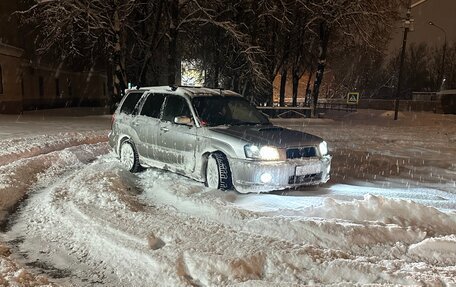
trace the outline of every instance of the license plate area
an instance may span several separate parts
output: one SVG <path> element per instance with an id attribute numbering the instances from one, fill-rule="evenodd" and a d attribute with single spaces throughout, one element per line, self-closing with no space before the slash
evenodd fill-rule
<path id="1" fill-rule="evenodd" d="M 300 176 L 312 174 L 317 174 L 321 172 L 321 164 L 319 163 L 309 163 L 309 164 L 301 166 L 296 166 L 295 174 L 296 176 Z"/>

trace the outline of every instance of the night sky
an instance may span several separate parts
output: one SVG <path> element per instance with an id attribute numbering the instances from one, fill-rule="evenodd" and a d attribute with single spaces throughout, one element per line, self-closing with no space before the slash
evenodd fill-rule
<path id="1" fill-rule="evenodd" d="M 443 45 L 444 41 L 444 33 L 437 28 L 428 24 L 429 20 L 443 28 L 446 32 L 448 42 L 452 42 L 456 41 L 456 0 L 428 0 L 428 1 L 412 9 L 412 16 L 415 20 L 415 31 L 408 34 L 408 43 L 417 42 L 426 42 L 431 45 Z M 391 45 L 394 49 L 401 47 L 403 29 L 399 28 L 395 31 Z M 413 0 L 413 2 L 417 2 L 419 0 Z M 403 14 L 405 18 L 405 12 Z"/>

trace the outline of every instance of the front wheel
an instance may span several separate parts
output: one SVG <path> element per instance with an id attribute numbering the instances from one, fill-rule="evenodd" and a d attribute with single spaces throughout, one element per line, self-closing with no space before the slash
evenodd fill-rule
<path id="1" fill-rule="evenodd" d="M 123 165 L 131 172 L 138 172 L 140 169 L 139 157 L 135 147 L 133 143 L 129 140 L 126 140 L 122 142 L 120 149 L 120 160 Z"/>
<path id="2" fill-rule="evenodd" d="M 206 186 L 214 189 L 227 190 L 231 188 L 232 186 L 231 172 L 230 171 L 227 159 L 223 154 L 218 153 L 214 153 L 209 156 L 206 169 Z"/>

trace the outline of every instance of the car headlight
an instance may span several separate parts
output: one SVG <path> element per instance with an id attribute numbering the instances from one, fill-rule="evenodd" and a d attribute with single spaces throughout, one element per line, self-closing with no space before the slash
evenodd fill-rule
<path id="1" fill-rule="evenodd" d="M 326 141 L 322 141 L 319 145 L 319 149 L 320 153 L 322 156 L 328 154 L 328 150 L 327 143 Z"/>
<path id="2" fill-rule="evenodd" d="M 246 145 L 244 148 L 246 157 L 249 158 L 265 160 L 279 160 L 280 158 L 280 153 L 278 149 L 274 147 L 269 146 L 265 146 L 259 147 L 255 145 Z"/>

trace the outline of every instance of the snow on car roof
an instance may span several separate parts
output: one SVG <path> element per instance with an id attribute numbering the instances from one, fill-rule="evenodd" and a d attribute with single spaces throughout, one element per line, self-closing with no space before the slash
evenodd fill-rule
<path id="1" fill-rule="evenodd" d="M 218 88 L 214 88 L 190 86 L 178 86 L 174 87 L 168 86 L 156 86 L 154 87 L 140 87 L 139 89 L 135 88 L 133 89 L 129 89 L 125 92 L 142 91 L 157 92 L 171 94 L 169 93 L 174 93 L 180 95 L 186 95 L 190 97 L 203 96 L 216 96 L 220 95 L 227 96 L 242 96 L 234 91 Z"/>

